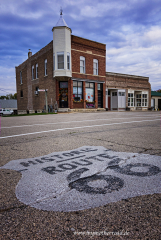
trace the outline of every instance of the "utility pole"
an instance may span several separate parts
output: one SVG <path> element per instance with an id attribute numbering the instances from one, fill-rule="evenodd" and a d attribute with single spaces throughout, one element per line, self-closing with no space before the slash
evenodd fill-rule
<path id="1" fill-rule="evenodd" d="M 49 89 L 45 89 L 45 96 L 46 108 L 46 113 L 48 113 L 48 108 L 47 95 L 47 90 Z"/>

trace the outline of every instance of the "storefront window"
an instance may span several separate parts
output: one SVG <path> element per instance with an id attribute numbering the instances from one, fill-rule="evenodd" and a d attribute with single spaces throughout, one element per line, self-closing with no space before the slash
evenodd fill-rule
<path id="1" fill-rule="evenodd" d="M 139 106 L 140 108 L 141 104 L 141 94 L 136 94 L 136 106 L 138 107 Z"/>
<path id="2" fill-rule="evenodd" d="M 144 107 L 145 106 L 146 108 L 147 104 L 147 94 L 142 94 L 142 106 Z"/>
<path id="3" fill-rule="evenodd" d="M 133 107 L 134 105 L 134 94 L 132 93 L 128 93 L 128 105 L 129 107 Z"/>
<path id="4" fill-rule="evenodd" d="M 86 101 L 89 102 L 94 102 L 94 83 L 88 83 L 87 81 L 86 86 Z"/>
<path id="5" fill-rule="evenodd" d="M 77 102 L 82 101 L 83 97 L 82 82 L 78 81 L 73 81 L 73 100 Z"/>
<path id="6" fill-rule="evenodd" d="M 85 99 L 86 103 L 86 108 L 95 108 L 95 102 L 94 98 L 95 94 L 94 96 L 95 88 L 93 87 L 95 87 L 94 83 L 92 83 L 86 82 L 86 86 L 85 84 L 86 90 L 86 101 Z"/>

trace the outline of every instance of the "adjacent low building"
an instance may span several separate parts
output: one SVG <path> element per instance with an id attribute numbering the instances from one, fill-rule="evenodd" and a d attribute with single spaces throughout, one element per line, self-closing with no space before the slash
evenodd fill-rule
<path id="1" fill-rule="evenodd" d="M 151 105 L 152 109 L 157 110 L 161 110 L 161 93 L 160 92 L 152 91 L 151 92 Z"/>
<path id="2" fill-rule="evenodd" d="M 70 110 L 74 109 L 115 110 L 123 110 L 127 109 L 136 110 L 147 110 L 151 105 L 151 89 L 148 77 L 144 77 L 122 74 L 106 72 L 106 46 L 105 44 L 93 41 L 72 35 L 72 31 L 68 26 L 63 18 L 61 13 L 60 18 L 55 27 L 53 27 L 53 39 L 49 44 L 33 55 L 31 51 L 28 52 L 28 59 L 20 65 L 16 67 L 16 77 L 17 95 L 18 113 L 30 113 L 41 112 L 45 110 L 47 105 L 48 111 L 52 111 L 54 107 L 55 103 L 57 103 L 59 109 Z"/>
<path id="3" fill-rule="evenodd" d="M 3 109 L 13 110 L 16 111 L 17 109 L 17 100 L 15 99 L 0 99 L 0 108 Z"/>
<path id="4" fill-rule="evenodd" d="M 149 107 L 150 109 L 151 103 L 151 86 L 149 82 L 149 78 L 147 77 L 133 75 L 123 74 L 118 73 L 106 72 L 106 89 L 108 92 L 108 97 L 106 105 L 107 105 L 109 110 L 148 110 Z"/>

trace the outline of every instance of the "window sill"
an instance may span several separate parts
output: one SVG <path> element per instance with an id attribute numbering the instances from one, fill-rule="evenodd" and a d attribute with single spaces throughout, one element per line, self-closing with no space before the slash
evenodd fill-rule
<path id="1" fill-rule="evenodd" d="M 44 75 L 44 77 L 47 77 L 49 75 Z"/>
<path id="2" fill-rule="evenodd" d="M 23 83 L 20 83 L 20 85 L 23 85 Z"/>

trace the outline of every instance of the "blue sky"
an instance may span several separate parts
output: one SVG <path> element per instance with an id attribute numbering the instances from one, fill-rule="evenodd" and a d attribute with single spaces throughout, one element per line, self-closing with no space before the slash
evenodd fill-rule
<path id="1" fill-rule="evenodd" d="M 52 27 L 56 25 L 60 14 L 60 6 L 63 10 L 63 17 L 68 25 L 72 30 L 72 34 L 78 36 L 107 44 L 106 45 L 106 71 L 119 73 L 136 75 L 148 77 L 153 91 L 161 88 L 161 0 L 78 0 L 24 0 L 1 0 L 0 3 L 0 95 L 5 95 L 9 93 L 15 93 L 16 89 L 15 66 L 17 66 L 27 59 L 28 55 L 28 49 L 31 49 L 33 54 L 49 43 L 52 39 Z"/>

